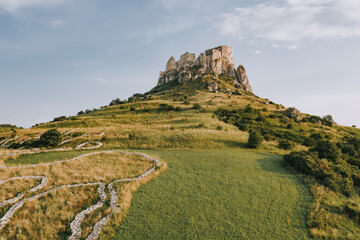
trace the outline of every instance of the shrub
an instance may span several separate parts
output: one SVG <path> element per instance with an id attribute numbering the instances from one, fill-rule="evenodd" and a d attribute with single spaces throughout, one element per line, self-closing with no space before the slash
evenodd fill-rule
<path id="1" fill-rule="evenodd" d="M 190 101 L 188 96 L 186 94 L 183 98 L 183 103 L 187 105 L 190 104 Z"/>
<path id="2" fill-rule="evenodd" d="M 84 114 L 84 111 L 79 111 L 77 115 L 81 115 Z"/>
<path id="3" fill-rule="evenodd" d="M 53 122 L 56 122 L 66 120 L 66 116 L 59 116 L 61 117 L 57 117 L 53 119 Z"/>
<path id="4" fill-rule="evenodd" d="M 267 141 L 271 141 L 275 139 L 275 137 L 268 133 L 267 133 L 263 135 L 263 138 Z"/>
<path id="5" fill-rule="evenodd" d="M 237 88 L 232 94 L 235 95 L 241 95 L 241 94 Z"/>
<path id="6" fill-rule="evenodd" d="M 219 125 L 216 127 L 216 130 L 223 130 L 223 127 Z"/>
<path id="7" fill-rule="evenodd" d="M 135 107 L 131 106 L 130 109 L 130 111 L 135 111 L 137 109 Z"/>
<path id="8" fill-rule="evenodd" d="M 330 115 L 327 115 L 322 118 L 325 125 L 330 126 L 330 127 L 334 125 L 333 124 L 336 122 L 332 119 L 334 118 Z"/>
<path id="9" fill-rule="evenodd" d="M 357 203 L 352 201 L 348 201 L 345 205 L 344 210 L 348 217 L 354 220 L 358 223 L 360 223 L 360 205 Z"/>
<path id="10" fill-rule="evenodd" d="M 316 140 L 312 138 L 308 137 L 307 137 L 303 140 L 302 145 L 309 147 L 314 146 L 316 144 Z"/>
<path id="11" fill-rule="evenodd" d="M 291 152 L 290 154 L 284 155 L 284 163 L 289 166 L 293 167 L 296 170 L 301 173 L 304 173 L 309 175 L 313 175 L 313 171 L 316 167 L 316 161 L 318 161 L 319 160 L 316 154 L 314 153 L 309 152 L 305 151 L 301 151 L 299 152 Z"/>
<path id="12" fill-rule="evenodd" d="M 130 141 L 131 140 L 135 140 L 136 139 L 136 135 L 134 133 L 130 133 L 129 136 Z"/>
<path id="13" fill-rule="evenodd" d="M 263 138 L 261 134 L 257 131 L 255 130 L 251 130 L 249 134 L 249 136 L 248 141 L 246 146 L 249 148 L 258 148 L 261 144 L 263 140 Z"/>
<path id="14" fill-rule="evenodd" d="M 356 166 L 360 168 L 360 159 L 356 158 L 350 158 L 346 161 L 350 164 Z"/>
<path id="15" fill-rule="evenodd" d="M 76 132 L 72 134 L 72 136 L 73 138 L 78 137 L 83 135 L 84 134 L 80 132 Z"/>
<path id="16" fill-rule="evenodd" d="M 202 109 L 202 106 L 200 104 L 196 103 L 195 103 L 192 108 L 193 109 L 198 110 Z"/>
<path id="17" fill-rule="evenodd" d="M 159 106 L 159 110 L 167 111 L 171 111 L 175 110 L 174 106 L 167 104 L 160 104 Z"/>
<path id="18" fill-rule="evenodd" d="M 318 154 L 319 158 L 325 158 L 332 161 L 336 161 L 339 159 L 341 152 L 339 148 L 337 147 L 335 143 L 328 141 L 317 141 L 315 147 L 309 150 L 312 151 L 316 151 Z"/>
<path id="19" fill-rule="evenodd" d="M 294 143 L 287 140 L 282 140 L 280 141 L 279 142 L 278 147 L 285 150 L 289 150 L 293 149 L 295 145 Z"/>
<path id="20" fill-rule="evenodd" d="M 58 130 L 54 129 L 51 129 L 47 131 L 40 136 L 39 145 L 45 147 L 54 147 L 61 143 L 62 137 L 61 139 L 61 134 Z"/>
<path id="21" fill-rule="evenodd" d="M 319 140 L 324 139 L 324 134 L 320 133 L 312 133 L 310 136 L 310 138 L 312 138 L 316 140 Z"/>

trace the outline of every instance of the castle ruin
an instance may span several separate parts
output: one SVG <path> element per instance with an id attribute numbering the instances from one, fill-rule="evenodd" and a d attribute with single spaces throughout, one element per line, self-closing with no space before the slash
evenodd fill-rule
<path id="1" fill-rule="evenodd" d="M 221 74 L 226 76 L 235 78 L 236 84 L 242 89 L 246 91 L 252 92 L 246 73 L 245 68 L 241 65 L 236 69 L 234 64 L 232 47 L 226 46 L 220 46 L 218 47 L 206 50 L 205 53 L 201 53 L 197 59 L 196 58 L 195 54 L 191 54 L 187 52 L 181 56 L 179 60 L 176 62 L 174 57 L 172 56 L 167 63 L 165 72 L 160 72 L 158 83 L 158 86 L 172 81 L 176 81 L 180 83 L 184 83 L 208 73 L 212 73 L 219 76 Z"/>

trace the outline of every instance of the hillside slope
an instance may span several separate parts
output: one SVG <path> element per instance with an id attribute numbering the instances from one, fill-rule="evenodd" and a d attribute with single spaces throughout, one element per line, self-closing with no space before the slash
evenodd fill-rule
<path id="1" fill-rule="evenodd" d="M 207 74 L 184 84 L 170 82 L 157 87 L 145 94 L 137 94 L 125 101 L 115 100 L 108 106 L 98 109 L 82 111 L 76 116 L 55 118 L 52 122 L 37 125 L 29 129 L 12 129 L 0 132 L 2 165 L 36 164 L 68 159 L 88 152 L 124 149 L 148 153 L 168 164 L 168 170 L 137 192 L 131 206 L 129 215 L 119 229 L 115 227 L 127 213 L 128 209 L 121 213 L 119 219 L 105 228 L 102 233 L 102 238 L 107 239 L 112 236 L 128 238 L 135 236 L 142 238 L 200 238 L 204 236 L 222 238 L 225 233 L 234 238 L 284 238 L 297 239 L 312 236 L 321 237 L 359 239 L 360 229 L 357 222 L 358 202 L 357 186 L 353 184 L 348 195 L 334 189 L 309 172 L 295 170 L 293 175 L 283 166 L 281 155 L 288 154 L 292 151 L 306 151 L 313 149 L 319 141 L 342 143 L 348 138 L 360 138 L 360 131 L 355 128 L 338 126 L 329 119 L 296 112 L 266 99 L 262 99 L 251 93 L 239 90 L 234 83 L 234 78 Z M 50 129 L 57 129 L 61 140 L 53 146 L 44 145 L 44 133 Z M 247 149 L 249 132 L 257 131 L 264 140 L 257 149 Z M 356 164 L 351 164 L 351 175 L 358 171 Z M 64 236 L 69 236 L 69 229 L 60 230 Z M 217 234 L 205 231 L 210 228 L 216 230 Z M 217 90 L 210 88 L 216 82 Z M 9 208 L 3 208 L 2 215 Z M 339 144 L 339 151 L 343 150 Z"/>

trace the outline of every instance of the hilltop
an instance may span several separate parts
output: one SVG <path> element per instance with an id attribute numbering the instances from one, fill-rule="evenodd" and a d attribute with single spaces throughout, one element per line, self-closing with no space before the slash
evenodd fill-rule
<path id="1" fill-rule="evenodd" d="M 252 90 L 247 77 L 245 68 L 240 64 L 236 70 L 233 58 L 233 49 L 228 46 L 219 46 L 205 51 L 205 53 L 201 53 L 196 60 L 195 54 L 191 54 L 187 52 L 181 56 L 179 61 L 176 62 L 173 56 L 169 59 L 166 65 L 166 69 L 163 73 L 161 70 L 157 86 L 160 86 L 167 83 L 172 82 L 185 83 L 191 80 L 200 78 L 205 74 L 212 73 L 215 77 L 222 75 L 232 78 L 236 87 L 242 90 L 252 92 Z M 217 91 L 216 85 L 209 83 L 209 87 Z"/>
<path id="2" fill-rule="evenodd" d="M 157 85 L 147 93 L 134 95 L 126 100 L 115 99 L 107 106 L 97 109 L 80 111 L 77 116 L 61 116 L 48 123 L 39 124 L 29 129 L 19 129 L 9 125 L 0 132 L 1 164 L 6 167 L 20 167 L 13 169 L 0 167 L 1 180 L 21 181 L 16 189 L 7 184 L 5 189 L 12 189 L 12 195 L 0 200 L 0 219 L 9 211 L 9 205 L 1 206 L 2 202 L 24 192 L 31 197 L 31 187 L 41 183 L 41 179 L 24 180 L 12 179 L 26 175 L 45 175 L 53 178 L 49 186 L 55 186 L 59 182 L 65 184 L 102 182 L 108 186 L 117 179 L 136 177 L 151 167 L 154 172 L 143 181 L 114 184 L 118 192 L 106 198 L 98 197 L 97 189 L 71 190 L 60 196 L 44 198 L 19 210 L 19 215 L 13 215 L 18 221 L 9 221 L 2 232 L 0 223 L 0 236 L 42 237 L 62 235 L 64 239 L 71 235 L 70 223 L 85 208 L 98 201 L 104 205 L 88 216 L 80 227 L 83 231 L 82 237 L 89 235 L 98 223 L 110 213 L 114 216 L 101 233 L 100 238 L 143 239 L 155 238 L 162 239 L 204 238 L 209 239 L 231 238 L 236 239 L 290 239 L 325 238 L 358 239 L 360 235 L 359 219 L 360 129 L 337 125 L 330 115 L 322 117 L 310 115 L 257 96 L 253 92 L 243 66 L 235 67 L 231 47 L 222 46 L 205 51 L 196 59 L 195 54 L 185 53 L 177 62 L 172 56 L 166 65 L 166 70 L 160 73 Z M 47 209 L 52 201 L 61 210 L 64 206 L 63 198 L 72 199 L 65 209 L 66 215 L 51 218 L 39 209 Z M 24 226 L 29 216 L 34 216 L 40 225 L 44 216 L 55 223 L 43 231 L 35 225 Z M 39 165 L 31 170 L 21 169 L 25 164 L 54 163 L 56 167 Z M 124 150 L 148 154 L 131 156 L 118 150 Z M 135 195 L 130 209 L 131 196 L 140 185 L 146 183 Z M 113 212 L 115 200 L 122 209 L 119 213 Z M 75 202 L 76 196 L 81 196 L 82 202 Z M 70 206 L 76 206 L 72 212 Z"/>

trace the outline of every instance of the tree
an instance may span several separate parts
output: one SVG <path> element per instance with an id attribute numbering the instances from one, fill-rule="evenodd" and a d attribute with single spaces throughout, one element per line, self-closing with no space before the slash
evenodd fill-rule
<path id="1" fill-rule="evenodd" d="M 325 125 L 326 125 L 331 127 L 335 122 L 333 119 L 333 117 L 331 115 L 327 115 L 323 117 L 324 122 L 325 120 Z"/>
<path id="2" fill-rule="evenodd" d="M 61 143 L 61 134 L 58 130 L 54 129 L 51 129 L 45 132 L 45 133 L 41 135 L 40 140 L 40 145 L 46 147 L 54 147 Z"/>
<path id="3" fill-rule="evenodd" d="M 249 132 L 249 136 L 247 146 L 249 148 L 256 148 L 260 146 L 263 140 L 263 138 L 261 134 L 256 130 L 252 130 Z"/>

